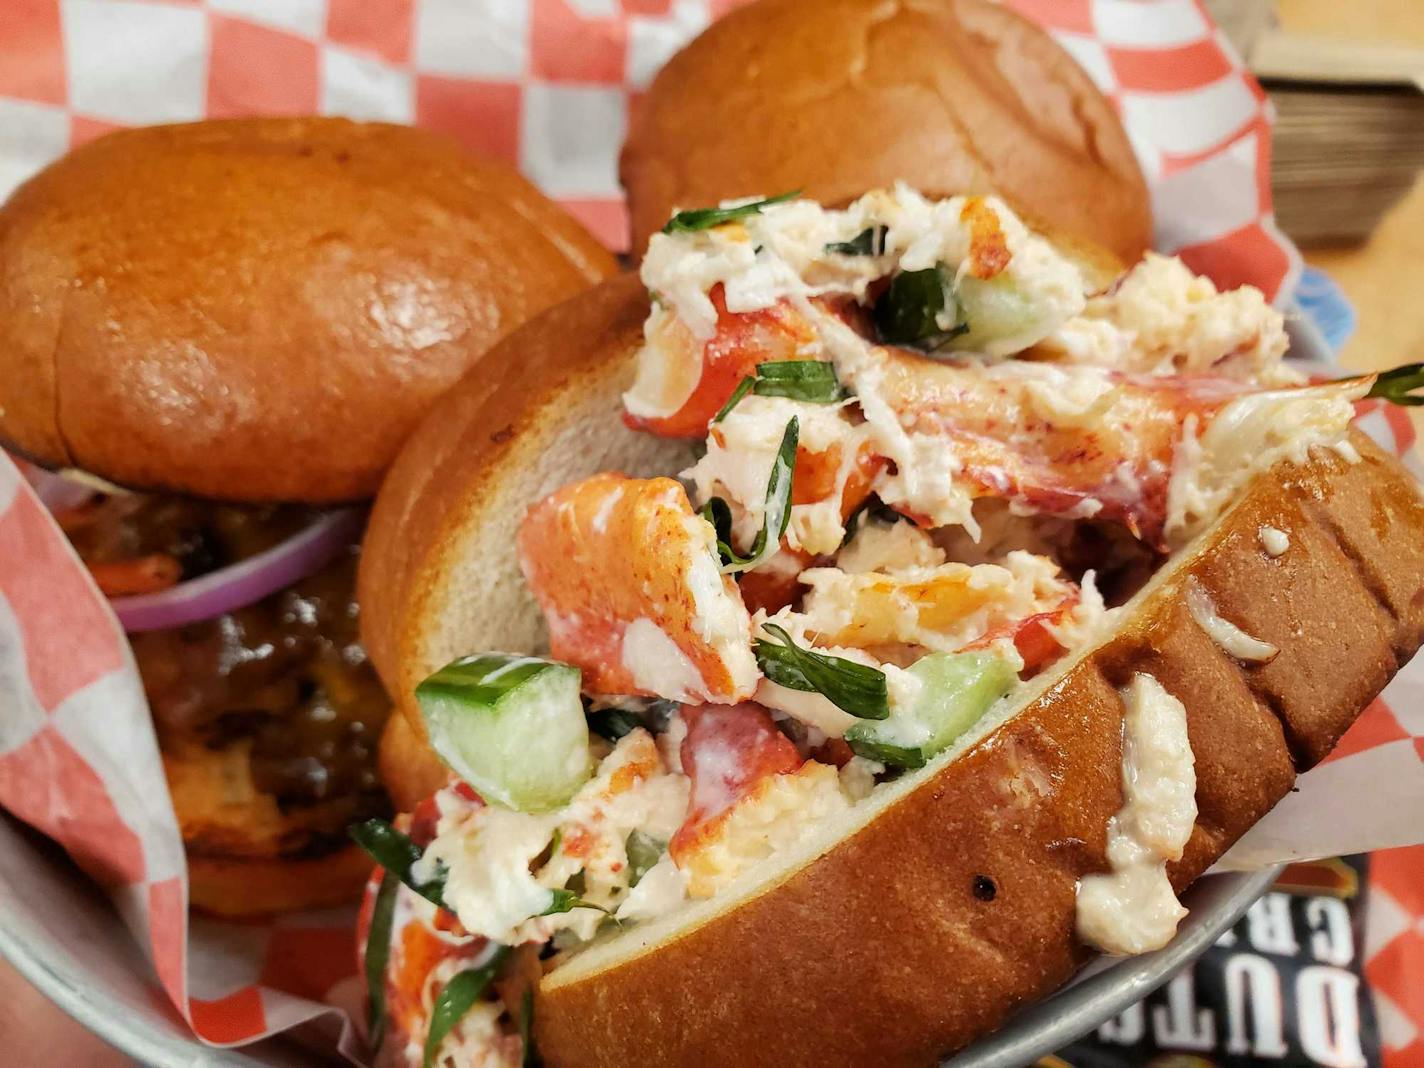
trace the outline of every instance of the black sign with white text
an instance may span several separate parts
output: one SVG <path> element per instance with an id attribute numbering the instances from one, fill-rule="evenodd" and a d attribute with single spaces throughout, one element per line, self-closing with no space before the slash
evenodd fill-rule
<path id="1" fill-rule="evenodd" d="M 1367 860 L 1366 856 L 1290 866 L 1275 887 L 1254 904 L 1245 916 L 1196 962 L 1163 987 L 1056 1056 L 1039 1061 L 1039 1068 L 1198 1068 L 1278 1065 L 1287 1068 L 1369 1068 L 1380 1063 L 1378 1034 L 1369 992 L 1362 975 L 1362 936 Z"/>

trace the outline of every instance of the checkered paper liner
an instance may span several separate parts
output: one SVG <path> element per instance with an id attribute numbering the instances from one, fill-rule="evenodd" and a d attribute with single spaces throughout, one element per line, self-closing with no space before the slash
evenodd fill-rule
<path id="1" fill-rule="evenodd" d="M 0 20 L 0 195 L 68 148 L 118 126 L 222 116 L 318 112 L 413 123 L 452 134 L 474 149 L 509 159 L 616 249 L 626 244 L 626 215 L 616 182 L 617 153 L 639 93 L 666 57 L 735 1 L 694 0 L 4 0 Z M 189 918 L 182 848 L 143 694 L 125 638 L 102 598 L 15 465 L 0 457 L 0 805 L 58 841 L 105 888 L 152 963 L 157 982 L 200 1039 L 214 1045 L 238 1045 L 331 1012 L 333 1001 L 350 1002 L 355 967 L 350 915 L 329 913 L 238 927 Z M 1158 244 L 1227 286 L 1249 281 L 1276 298 L 1291 292 L 1300 257 L 1272 223 L 1268 177 L 1270 107 L 1195 0 L 1014 0 L 1014 6 L 1050 29 L 1118 106 L 1152 187 Z M 1249 863 L 1414 842 L 1424 828 L 1398 825 L 1403 814 L 1424 811 L 1423 665 L 1402 675 L 1360 720 L 1331 761 L 1302 779 L 1301 789 L 1262 825 Z M 1379 896 L 1393 905 L 1388 932 L 1373 948 L 1371 978 L 1387 988 L 1386 1037 L 1397 1048 L 1421 1049 L 1424 1002 L 1408 993 L 1409 961 L 1424 960 L 1420 880 L 1401 877 Z M 1412 426 L 1396 408 L 1372 408 L 1362 424 L 1417 468 Z M 1391 804 L 1359 809 L 1387 785 Z"/>

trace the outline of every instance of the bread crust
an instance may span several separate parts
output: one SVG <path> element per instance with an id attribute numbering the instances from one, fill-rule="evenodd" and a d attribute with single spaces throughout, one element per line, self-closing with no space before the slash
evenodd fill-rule
<path id="1" fill-rule="evenodd" d="M 240 501 L 288 500 L 320 503 L 369 498 L 398 447 L 430 404 L 500 337 L 521 321 L 615 271 L 614 259 L 583 228 L 508 166 L 471 155 L 447 137 L 405 127 L 322 118 L 217 121 L 120 131 L 65 155 L 19 188 L 0 210 L 0 442 L 47 465 L 79 467 L 125 486 Z"/>
<path id="2" fill-rule="evenodd" d="M 635 252 L 679 208 L 703 207 L 735 196 L 768 195 L 793 190 L 834 207 L 901 179 L 931 197 L 998 192 L 1032 223 L 1102 244 L 1130 264 L 1151 244 L 1151 216 L 1146 184 L 1116 113 L 1075 60 L 1040 28 L 999 4 L 977 0 L 760 0 L 719 20 L 663 66 L 635 113 L 620 161 L 620 177 L 629 197 Z"/>
<path id="3" fill-rule="evenodd" d="M 413 694 L 416 684 L 451 659 L 474 648 L 531 649 L 543 643 L 542 622 L 515 561 L 514 534 L 527 506 L 560 486 L 614 466 L 632 475 L 677 469 L 687 446 L 624 430 L 619 421 L 621 391 L 631 382 L 633 362 L 649 309 L 647 294 L 636 275 L 624 275 L 602 284 L 528 322 L 485 357 L 492 373 L 467 376 L 431 411 L 393 464 L 372 510 L 358 575 L 362 641 L 396 705 L 420 740 L 426 735 Z"/>
<path id="4" fill-rule="evenodd" d="M 1150 673 L 1185 703 L 1197 770 L 1198 826 L 1172 878 L 1182 889 L 1290 790 L 1297 773 L 1320 760 L 1424 637 L 1424 506 L 1412 477 L 1359 434 L 1359 465 L 1326 452 L 1302 467 L 1282 466 L 1257 478 L 1224 520 L 1165 575 L 1107 640 L 1010 721 L 810 863 L 703 923 L 595 975 L 575 964 L 549 973 L 535 1015 L 540 1051 L 549 1065 L 794 1065 L 927 1064 L 1000 1024 L 1015 1008 L 1055 990 L 1090 956 L 1074 936 L 1075 887 L 1082 874 L 1105 870 L 1106 820 L 1122 806 L 1120 688 L 1137 670 Z M 539 633 L 512 554 L 513 532 L 527 505 L 558 485 L 613 466 L 679 469 L 657 440 L 617 428 L 618 392 L 630 379 L 646 298 L 632 277 L 612 281 L 527 325 L 488 357 L 508 377 L 462 382 L 411 440 L 378 499 L 362 563 L 363 639 L 408 720 L 388 734 L 387 777 L 411 795 L 435 779 L 411 693 L 414 683 L 449 657 L 480 648 L 529 649 Z M 1225 617 L 1281 650 L 1271 663 L 1242 663 L 1225 654 L 1193 621 L 1180 594 L 1188 574 L 1199 580 Z M 1288 532 L 1290 548 L 1271 558 L 1259 542 L 1263 525 Z M 993 902 L 972 893 L 980 874 L 996 883 Z M 539 467 L 562 449 L 562 467 Z"/>
<path id="5" fill-rule="evenodd" d="M 1048 995 L 1091 956 L 1074 935 L 1076 885 L 1083 875 L 1106 870 L 1106 821 L 1122 806 L 1120 689 L 1137 671 L 1151 674 L 1184 703 L 1196 761 L 1198 821 L 1184 855 L 1169 871 L 1180 891 L 1289 791 L 1297 774 L 1317 762 L 1418 645 L 1424 630 L 1424 505 L 1410 475 L 1358 434 L 1359 465 L 1326 454 L 1301 467 L 1281 466 L 1259 478 L 1225 520 L 1093 651 L 1017 715 L 809 864 L 696 928 L 592 975 L 553 970 L 541 987 L 535 1017 L 539 1050 L 549 1065 L 927 1065 L 1000 1025 L 1015 1008 Z M 1225 616 L 1281 651 L 1269 664 L 1241 662 L 1224 653 L 1191 618 L 1182 594 L 1188 576 L 1200 582 Z M 1291 548 L 1274 559 L 1259 544 L 1263 524 L 1288 532 Z M 996 885 L 992 902 L 972 892 L 981 875 Z"/>
<path id="6" fill-rule="evenodd" d="M 349 845 L 329 854 L 313 858 L 265 858 L 188 855 L 189 899 L 192 908 L 216 916 L 235 919 L 253 918 L 306 909 L 334 908 L 357 900 L 373 866 L 369 856 L 356 846 Z"/>

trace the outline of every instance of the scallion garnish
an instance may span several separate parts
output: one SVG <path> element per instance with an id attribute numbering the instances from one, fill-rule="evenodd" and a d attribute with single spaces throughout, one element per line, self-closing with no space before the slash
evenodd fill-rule
<path id="1" fill-rule="evenodd" d="M 825 247 L 826 252 L 854 256 L 878 256 L 884 254 L 888 228 L 885 224 L 865 229 L 848 241 L 827 243 Z"/>
<path id="2" fill-rule="evenodd" d="M 807 403 L 826 404 L 840 402 L 846 395 L 839 382 L 833 364 L 827 361 L 795 360 L 757 364 L 756 375 L 743 378 L 722 408 L 713 418 L 714 423 L 721 422 L 750 391 L 759 396 L 782 397 Z"/>
<path id="3" fill-rule="evenodd" d="M 754 387 L 757 380 L 755 376 L 747 376 L 742 378 L 726 402 L 713 418 L 712 423 L 720 423 Z"/>
<path id="4" fill-rule="evenodd" d="M 629 869 L 629 888 L 636 887 L 649 870 L 657 863 L 666 851 L 668 843 L 641 830 L 634 829 L 626 838 L 626 852 Z"/>
<path id="5" fill-rule="evenodd" d="M 741 572 L 754 568 L 777 551 L 790 519 L 792 486 L 799 433 L 799 420 L 793 416 L 787 424 L 768 480 L 761 529 L 754 539 L 749 556 L 740 556 L 731 546 L 731 507 L 720 497 L 712 497 L 699 513 L 715 528 L 718 551 L 722 561 L 721 570 L 726 574 Z"/>
<path id="6" fill-rule="evenodd" d="M 579 891 L 566 888 L 557 888 L 552 890 L 553 898 L 550 904 L 539 916 L 548 916 L 565 913 L 577 908 L 588 908 L 608 914 L 609 910 L 600 906 L 587 901 L 582 898 Z"/>
<path id="7" fill-rule="evenodd" d="M 858 718 L 879 720 L 889 717 L 887 678 L 883 671 L 844 659 L 798 647 L 783 627 L 765 622 L 761 629 L 779 639 L 779 643 L 760 636 L 754 643 L 753 648 L 758 664 L 766 678 L 779 685 L 799 691 L 820 693 L 840 709 Z"/>
<path id="8" fill-rule="evenodd" d="M 431 1068 L 445 1039 L 473 1005 L 483 997 L 509 953 L 508 947 L 500 946 L 491 959 L 483 965 L 460 972 L 452 977 L 435 1000 L 431 1010 L 428 1030 L 423 1053 L 423 1068 Z"/>
<path id="9" fill-rule="evenodd" d="M 532 1026 L 533 1008 L 533 989 L 529 988 L 524 991 L 519 1022 L 519 1032 L 522 1043 L 522 1068 L 535 1068 L 542 1063 L 533 1042 Z"/>
<path id="10" fill-rule="evenodd" d="M 418 882 L 412 873 L 413 866 L 422 857 L 422 850 L 410 838 L 383 819 L 374 818 L 351 826 L 348 831 L 350 837 L 382 867 L 413 891 L 439 907 L 446 908 L 443 898 L 445 875 L 443 868 L 438 869 L 438 875 L 428 880 Z"/>
<path id="11" fill-rule="evenodd" d="M 1424 387 L 1424 363 L 1415 363 L 1398 367 L 1378 374 L 1366 397 L 1382 399 L 1395 404 L 1407 406 L 1415 406 L 1424 405 L 1424 396 L 1413 392 Z"/>
<path id="12" fill-rule="evenodd" d="M 384 1039 L 387 1024 L 385 987 L 393 930 L 394 912 L 400 880 L 389 871 L 384 870 L 373 907 L 364 956 L 364 975 L 367 991 L 367 1011 L 369 1042 L 373 1054 L 378 1054 Z"/>
<path id="13" fill-rule="evenodd" d="M 611 742 L 616 742 L 636 728 L 644 726 L 642 718 L 635 713 L 624 709 L 608 707 L 593 710 L 586 714 L 591 731 Z"/>
<path id="14" fill-rule="evenodd" d="M 680 211 L 673 215 L 662 229 L 662 233 L 696 232 L 712 228 L 731 221 L 759 214 L 765 207 L 793 199 L 800 194 L 800 190 L 794 190 L 771 197 L 749 201 L 731 206 Z"/>
<path id="15" fill-rule="evenodd" d="M 968 331 L 969 325 L 964 321 L 953 292 L 952 275 L 942 263 L 932 267 L 915 271 L 901 271 L 893 277 L 889 286 L 874 306 L 874 320 L 881 339 L 887 343 L 932 351 L 952 339 Z M 948 328 L 940 325 L 947 318 L 954 324 Z"/>

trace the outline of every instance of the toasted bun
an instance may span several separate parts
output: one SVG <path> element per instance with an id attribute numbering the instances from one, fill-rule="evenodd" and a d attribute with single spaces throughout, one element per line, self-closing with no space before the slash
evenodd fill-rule
<path id="1" fill-rule="evenodd" d="M 1198 827 L 1171 877 L 1182 890 L 1291 788 L 1297 774 L 1320 760 L 1424 636 L 1424 506 L 1410 475 L 1360 435 L 1359 464 L 1326 453 L 1302 467 L 1283 464 L 1258 477 L 1221 521 L 1158 573 L 1102 644 L 1047 676 L 1008 722 L 992 723 L 926 768 L 883 790 L 777 867 L 761 867 L 726 894 L 613 938 L 567 961 L 545 978 L 534 1017 L 541 1053 L 548 1065 L 622 1065 L 657 1062 L 716 1065 L 924 1064 L 997 1026 L 1016 1007 L 1055 990 L 1090 956 L 1074 934 L 1075 887 L 1084 874 L 1105 870 L 1106 823 L 1122 805 L 1120 685 L 1147 671 L 1186 705 L 1198 780 Z M 677 470 L 663 443 L 617 429 L 617 394 L 630 375 L 645 300 L 627 278 L 535 319 L 490 357 L 511 371 L 500 384 L 465 381 L 415 435 L 383 489 L 362 567 L 366 641 L 398 696 L 451 656 L 483 648 L 537 649 L 541 628 L 514 561 L 514 526 L 529 504 L 557 485 L 597 470 Z M 1267 665 L 1229 657 L 1192 621 L 1181 591 L 1190 577 L 1201 583 L 1225 617 L 1281 650 Z M 410 702 L 389 762 L 410 793 L 442 781 L 435 764 L 419 752 L 420 719 Z M 1263 524 L 1288 532 L 1290 549 L 1274 559 L 1259 544 Z M 976 876 L 994 880 L 994 901 L 974 897 Z"/>
<path id="2" fill-rule="evenodd" d="M 1008 721 L 983 725 L 954 749 L 858 806 L 844 825 L 827 827 L 809 850 L 712 900 L 611 939 L 547 975 L 534 1016 L 540 1052 L 548 1065 L 617 1066 L 649 1062 L 712 1065 L 928 1064 L 998 1026 L 1016 1008 L 1058 988 L 1092 954 L 1074 935 L 1076 886 L 1083 875 L 1104 871 L 1107 821 L 1122 806 L 1120 689 L 1137 672 L 1149 673 L 1184 703 L 1196 762 L 1198 821 L 1184 856 L 1168 870 L 1180 891 L 1291 789 L 1297 774 L 1320 760 L 1424 637 L 1424 500 L 1398 463 L 1357 434 L 1360 464 L 1325 455 L 1302 467 L 1282 465 L 1260 476 L 1228 515 L 1158 575 L 1102 644 L 1044 680 L 1037 693 Z M 1226 654 L 1193 622 L 1182 593 L 1189 577 L 1201 583 L 1227 618 L 1281 650 L 1270 663 L 1244 663 Z M 1290 547 L 1279 559 L 1263 552 L 1259 531 L 1266 524 L 1288 532 Z M 996 892 L 989 902 L 972 892 L 977 877 L 992 879 Z"/>
<path id="3" fill-rule="evenodd" d="M 722 895 L 609 939 L 555 967 L 541 985 L 535 1019 L 540 1053 L 553 1066 L 667 1063 L 710 1065 L 926 1064 L 999 1025 L 1013 1009 L 1061 985 L 1091 954 L 1074 936 L 1075 888 L 1082 875 L 1104 870 L 1107 820 L 1122 806 L 1120 688 L 1137 672 L 1150 673 L 1185 704 L 1196 763 L 1198 822 L 1186 854 L 1170 871 L 1179 890 L 1189 884 L 1290 789 L 1298 772 L 1318 762 L 1424 637 L 1424 499 L 1398 463 L 1357 434 L 1358 465 L 1324 453 L 1302 467 L 1283 464 L 1257 477 L 1223 519 L 1170 562 L 1128 606 L 1104 642 L 1039 679 L 1012 716 L 984 724 L 924 770 L 907 775 L 822 830 L 806 848 L 759 867 Z M 674 471 L 680 462 L 667 443 L 618 430 L 617 393 L 630 378 L 644 296 L 624 278 L 548 313 L 513 336 L 490 359 L 510 368 L 508 381 L 463 382 L 412 439 L 379 498 L 361 573 L 366 641 L 399 697 L 444 660 L 476 649 L 537 649 L 542 628 L 513 560 L 514 528 L 529 504 L 560 484 L 602 469 Z M 1244 663 L 1226 654 L 1193 621 L 1182 595 L 1188 579 L 1199 581 L 1225 617 L 1281 650 L 1270 663 Z M 1271 558 L 1259 542 L 1263 525 L 1288 532 L 1288 551 Z M 422 729 L 412 702 L 404 701 L 409 727 L 392 746 L 413 747 Z M 993 880 L 993 901 L 972 892 L 978 875 Z M 421 756 L 425 784 L 439 781 L 429 756 Z"/>
<path id="4" fill-rule="evenodd" d="M 620 422 L 622 390 L 631 382 L 633 363 L 649 308 L 646 293 L 636 276 L 626 275 L 605 283 L 541 315 L 510 335 L 484 358 L 492 373 L 467 376 L 434 408 L 400 453 L 377 497 L 364 543 L 358 579 L 363 643 L 399 709 L 421 739 L 425 732 L 412 694 L 417 683 L 455 657 L 476 649 L 524 650 L 542 647 L 546 636 L 536 604 L 525 587 L 515 556 L 515 534 L 529 504 L 559 487 L 599 471 L 620 470 L 632 476 L 678 470 L 690 456 L 688 445 L 626 430 Z"/>
<path id="5" fill-rule="evenodd" d="M 396 713 L 389 718 L 382 732 L 378 753 L 378 772 L 394 807 L 399 812 L 411 812 L 421 802 L 450 783 L 452 775 L 414 726 L 416 718 Z"/>
<path id="6" fill-rule="evenodd" d="M 904 180 L 929 196 L 997 192 L 1036 224 L 1102 243 L 1131 264 L 1151 242 L 1150 204 L 1144 180 L 1115 111 L 1074 59 L 1037 26 L 990 0 L 760 0 L 717 21 L 665 65 L 640 103 L 622 154 L 620 174 L 630 202 L 634 248 L 639 251 L 675 209 L 707 206 L 732 197 L 797 190 L 828 205 L 841 205 L 868 191 Z"/>
<path id="7" fill-rule="evenodd" d="M 240 742 L 214 748 L 203 745 L 178 746 L 163 752 L 164 773 L 188 857 L 191 904 L 213 914 L 231 917 L 255 916 L 306 908 L 322 908 L 346 903 L 356 899 L 372 864 L 363 852 L 353 847 L 341 831 L 357 814 L 349 798 L 336 798 L 322 804 L 282 806 L 273 795 L 262 792 L 252 777 L 248 745 Z"/>
<path id="8" fill-rule="evenodd" d="M 191 907 L 212 915 L 235 919 L 260 917 L 298 910 L 330 908 L 345 905 L 357 899 L 372 868 L 371 858 L 357 846 L 348 845 L 333 853 L 314 858 L 291 859 L 214 857 L 188 853 L 189 896 Z"/>
<path id="9" fill-rule="evenodd" d="M 23 185 L 0 210 L 0 442 L 49 466 L 80 467 L 121 485 L 234 500 L 336 501 L 369 497 L 398 447 L 430 404 L 498 338 L 527 317 L 613 272 L 615 262 L 592 237 L 509 167 L 472 156 L 444 136 L 398 126 L 302 117 L 211 122 L 120 131 L 75 150 Z"/>

